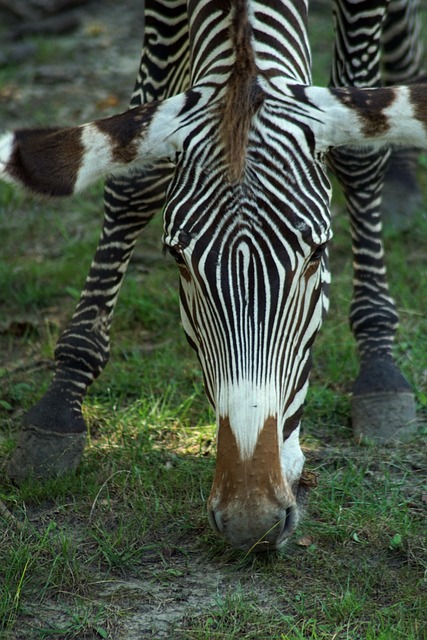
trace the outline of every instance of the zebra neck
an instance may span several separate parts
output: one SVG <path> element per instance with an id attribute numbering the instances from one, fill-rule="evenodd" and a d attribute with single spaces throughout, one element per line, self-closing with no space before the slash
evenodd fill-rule
<path id="1" fill-rule="evenodd" d="M 307 84 L 311 83 L 311 58 L 307 31 L 308 9 L 306 0 L 271 0 L 264 2 L 257 0 L 188 0 L 188 8 L 190 47 L 191 83 L 211 82 L 225 86 L 233 71 L 253 75 L 255 64 L 256 74 L 269 79 L 279 76 L 300 83 Z"/>
<path id="2" fill-rule="evenodd" d="M 283 83 L 284 78 L 296 82 L 308 83 L 310 79 L 310 57 L 307 36 L 307 7 L 305 2 L 291 2 L 287 0 L 271 0 L 267 6 L 256 0 L 201 1 L 189 0 L 189 11 L 191 68 L 192 82 L 209 83 L 217 88 L 220 134 L 230 183 L 237 184 L 243 180 L 249 132 L 253 118 L 262 105 L 270 85 L 276 81 Z"/>

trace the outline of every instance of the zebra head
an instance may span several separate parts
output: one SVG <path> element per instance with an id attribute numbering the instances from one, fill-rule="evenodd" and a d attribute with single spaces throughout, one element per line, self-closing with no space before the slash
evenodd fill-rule
<path id="1" fill-rule="evenodd" d="M 308 149 L 309 130 L 288 120 L 279 101 L 266 98 L 259 105 L 251 123 L 243 171 L 239 181 L 231 179 L 224 148 L 211 131 L 221 128 L 209 119 L 179 159 L 164 212 L 164 243 L 176 260 L 180 276 L 180 302 L 182 323 L 189 342 L 196 351 L 203 370 L 207 395 L 216 413 L 218 432 L 217 466 L 208 506 L 211 524 L 237 547 L 277 547 L 295 527 L 298 519 L 298 486 L 304 460 L 298 437 L 310 366 L 310 349 L 321 322 L 326 303 L 324 286 L 329 280 L 326 258 L 326 247 L 331 235 L 329 215 L 329 184 L 322 164 Z"/>

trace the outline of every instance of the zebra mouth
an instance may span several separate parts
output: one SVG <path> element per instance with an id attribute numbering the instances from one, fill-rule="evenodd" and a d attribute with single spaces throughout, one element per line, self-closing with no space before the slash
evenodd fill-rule
<path id="1" fill-rule="evenodd" d="M 299 517 L 299 507 L 295 504 L 288 507 L 284 510 L 282 518 L 277 521 L 271 528 L 263 533 L 261 533 L 261 528 L 258 528 L 258 538 L 256 532 L 257 526 L 252 532 L 240 529 L 239 539 L 235 537 L 230 533 L 228 521 L 223 522 L 220 513 L 216 512 L 212 509 L 208 509 L 208 516 L 209 522 L 213 530 L 227 540 L 235 547 L 243 550 L 247 552 L 256 552 L 273 551 L 279 549 L 293 533 L 296 527 Z"/>
<path id="2" fill-rule="evenodd" d="M 295 530 L 299 519 L 299 506 L 295 505 L 286 508 L 284 516 L 277 524 L 279 531 L 274 533 L 274 539 L 271 539 L 268 531 L 265 536 L 255 543 L 248 551 L 257 553 L 268 552 L 273 552 L 277 551 L 284 546 Z"/>

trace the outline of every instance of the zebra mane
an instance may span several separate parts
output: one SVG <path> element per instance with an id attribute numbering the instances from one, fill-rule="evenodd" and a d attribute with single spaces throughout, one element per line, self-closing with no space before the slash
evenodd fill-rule
<path id="1" fill-rule="evenodd" d="M 264 94 L 256 81 L 257 72 L 251 40 L 251 26 L 248 19 L 247 10 L 247 4 L 245 0 L 236 0 L 230 28 L 234 51 L 235 59 L 231 75 L 227 83 L 225 101 L 221 123 L 221 135 L 227 161 L 229 179 L 231 183 L 240 182 L 243 176 L 248 137 L 252 118 L 263 102 Z"/>

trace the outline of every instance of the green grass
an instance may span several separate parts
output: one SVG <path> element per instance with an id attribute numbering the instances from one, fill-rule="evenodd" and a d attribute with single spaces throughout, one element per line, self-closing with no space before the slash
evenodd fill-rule
<path id="1" fill-rule="evenodd" d="M 319 473 L 319 487 L 312 492 L 307 513 L 295 537 L 281 555 L 267 558 L 243 557 L 211 534 L 204 511 L 214 467 L 214 423 L 204 396 L 200 368 L 179 327 L 175 267 L 158 253 L 142 270 L 139 258 L 129 272 L 115 318 L 111 361 L 101 379 L 91 388 L 84 410 L 91 434 L 82 464 L 74 474 L 64 479 L 15 488 L 3 478 L 0 496 L 23 527 L 4 524 L 0 549 L 0 618 L 5 638 L 114 638 L 133 612 L 153 610 L 150 624 L 155 626 L 156 596 L 166 609 L 179 598 L 169 594 L 191 583 L 200 593 L 200 606 L 182 606 L 179 629 L 170 637 L 185 638 L 371 639 L 422 638 L 425 603 L 421 597 L 425 564 L 421 441 L 394 449 L 353 446 L 349 421 L 349 390 L 357 367 L 353 341 L 347 325 L 347 309 L 351 292 L 346 220 L 337 219 L 331 313 L 316 344 L 313 379 L 306 408 L 304 442 L 309 468 Z M 50 362 L 56 337 L 72 310 L 82 276 L 67 259 L 74 251 L 69 232 L 53 232 L 64 259 L 49 258 L 34 265 L 27 253 L 34 258 L 35 226 L 27 242 L 22 228 L 19 257 L 9 242 L 2 256 L 14 296 L 4 298 L 6 324 L 18 316 L 29 323 L 22 336 L 7 329 L 3 332 L 1 448 L 4 466 L 23 414 L 47 387 L 52 371 L 36 362 Z M 414 383 L 421 412 L 426 408 L 425 319 L 421 311 L 426 299 L 426 281 L 412 274 L 425 270 L 426 220 L 420 215 L 415 234 L 389 241 L 389 264 L 393 265 L 393 291 L 401 310 L 400 342 L 396 352 L 408 378 Z M 56 211 L 79 211 L 90 228 L 97 229 L 99 189 L 87 201 L 62 205 Z M 6 214 L 24 205 L 29 218 L 39 205 L 25 198 L 3 206 Z M 160 223 L 156 222 L 143 242 L 149 252 L 160 243 Z M 92 241 L 77 240 L 82 264 L 90 262 Z M 222 576 L 214 591 L 202 589 L 208 572 Z M 157 596 L 130 589 L 133 580 L 149 584 Z M 113 585 L 124 580 L 123 591 L 102 596 L 104 584 Z M 202 562 L 203 571 L 194 575 L 194 564 Z M 35 615 L 38 624 L 32 632 L 28 625 Z M 1 221 L 8 234 L 9 214 Z M 19 289 L 27 282 L 28 296 Z"/>
<path id="2" fill-rule="evenodd" d="M 348 327 L 347 312 L 351 297 L 351 261 L 348 225 L 344 214 L 334 218 L 332 309 L 315 346 L 313 374 L 305 415 L 303 441 L 309 469 L 319 474 L 319 486 L 312 491 L 306 514 L 296 534 L 281 554 L 243 556 L 212 534 L 204 510 L 213 474 L 215 453 L 213 417 L 205 397 L 199 364 L 186 342 L 179 320 L 176 266 L 160 254 L 161 220 L 153 221 L 140 243 L 122 290 L 113 325 L 111 361 L 100 379 L 91 387 L 84 409 L 89 435 L 84 458 L 77 471 L 63 479 L 14 487 L 5 476 L 7 459 L 13 450 L 23 414 L 45 391 L 51 378 L 55 341 L 71 315 L 95 247 L 101 219 L 101 187 L 64 203 L 37 202 L 2 185 L 0 189 L 0 322 L 0 497 L 16 520 L 0 519 L 0 639 L 161 638 L 155 625 L 171 623 L 165 637 L 174 639 L 379 640 L 422 640 L 426 637 L 425 618 L 425 459 L 422 439 L 394 448 L 353 445 L 350 423 L 350 388 L 357 370 L 354 342 Z M 427 317 L 427 217 L 421 211 L 413 230 L 404 236 L 386 238 L 390 285 L 402 318 L 395 355 L 415 391 L 421 419 L 427 415 Z M 323 38 L 319 76 L 327 80 L 327 23 L 318 23 L 317 38 Z M 425 156 L 420 164 L 420 179 L 427 200 Z M 36 111 L 33 122 L 41 122 L 52 114 Z M 46 44 L 39 54 L 44 61 L 50 48 Z"/>

